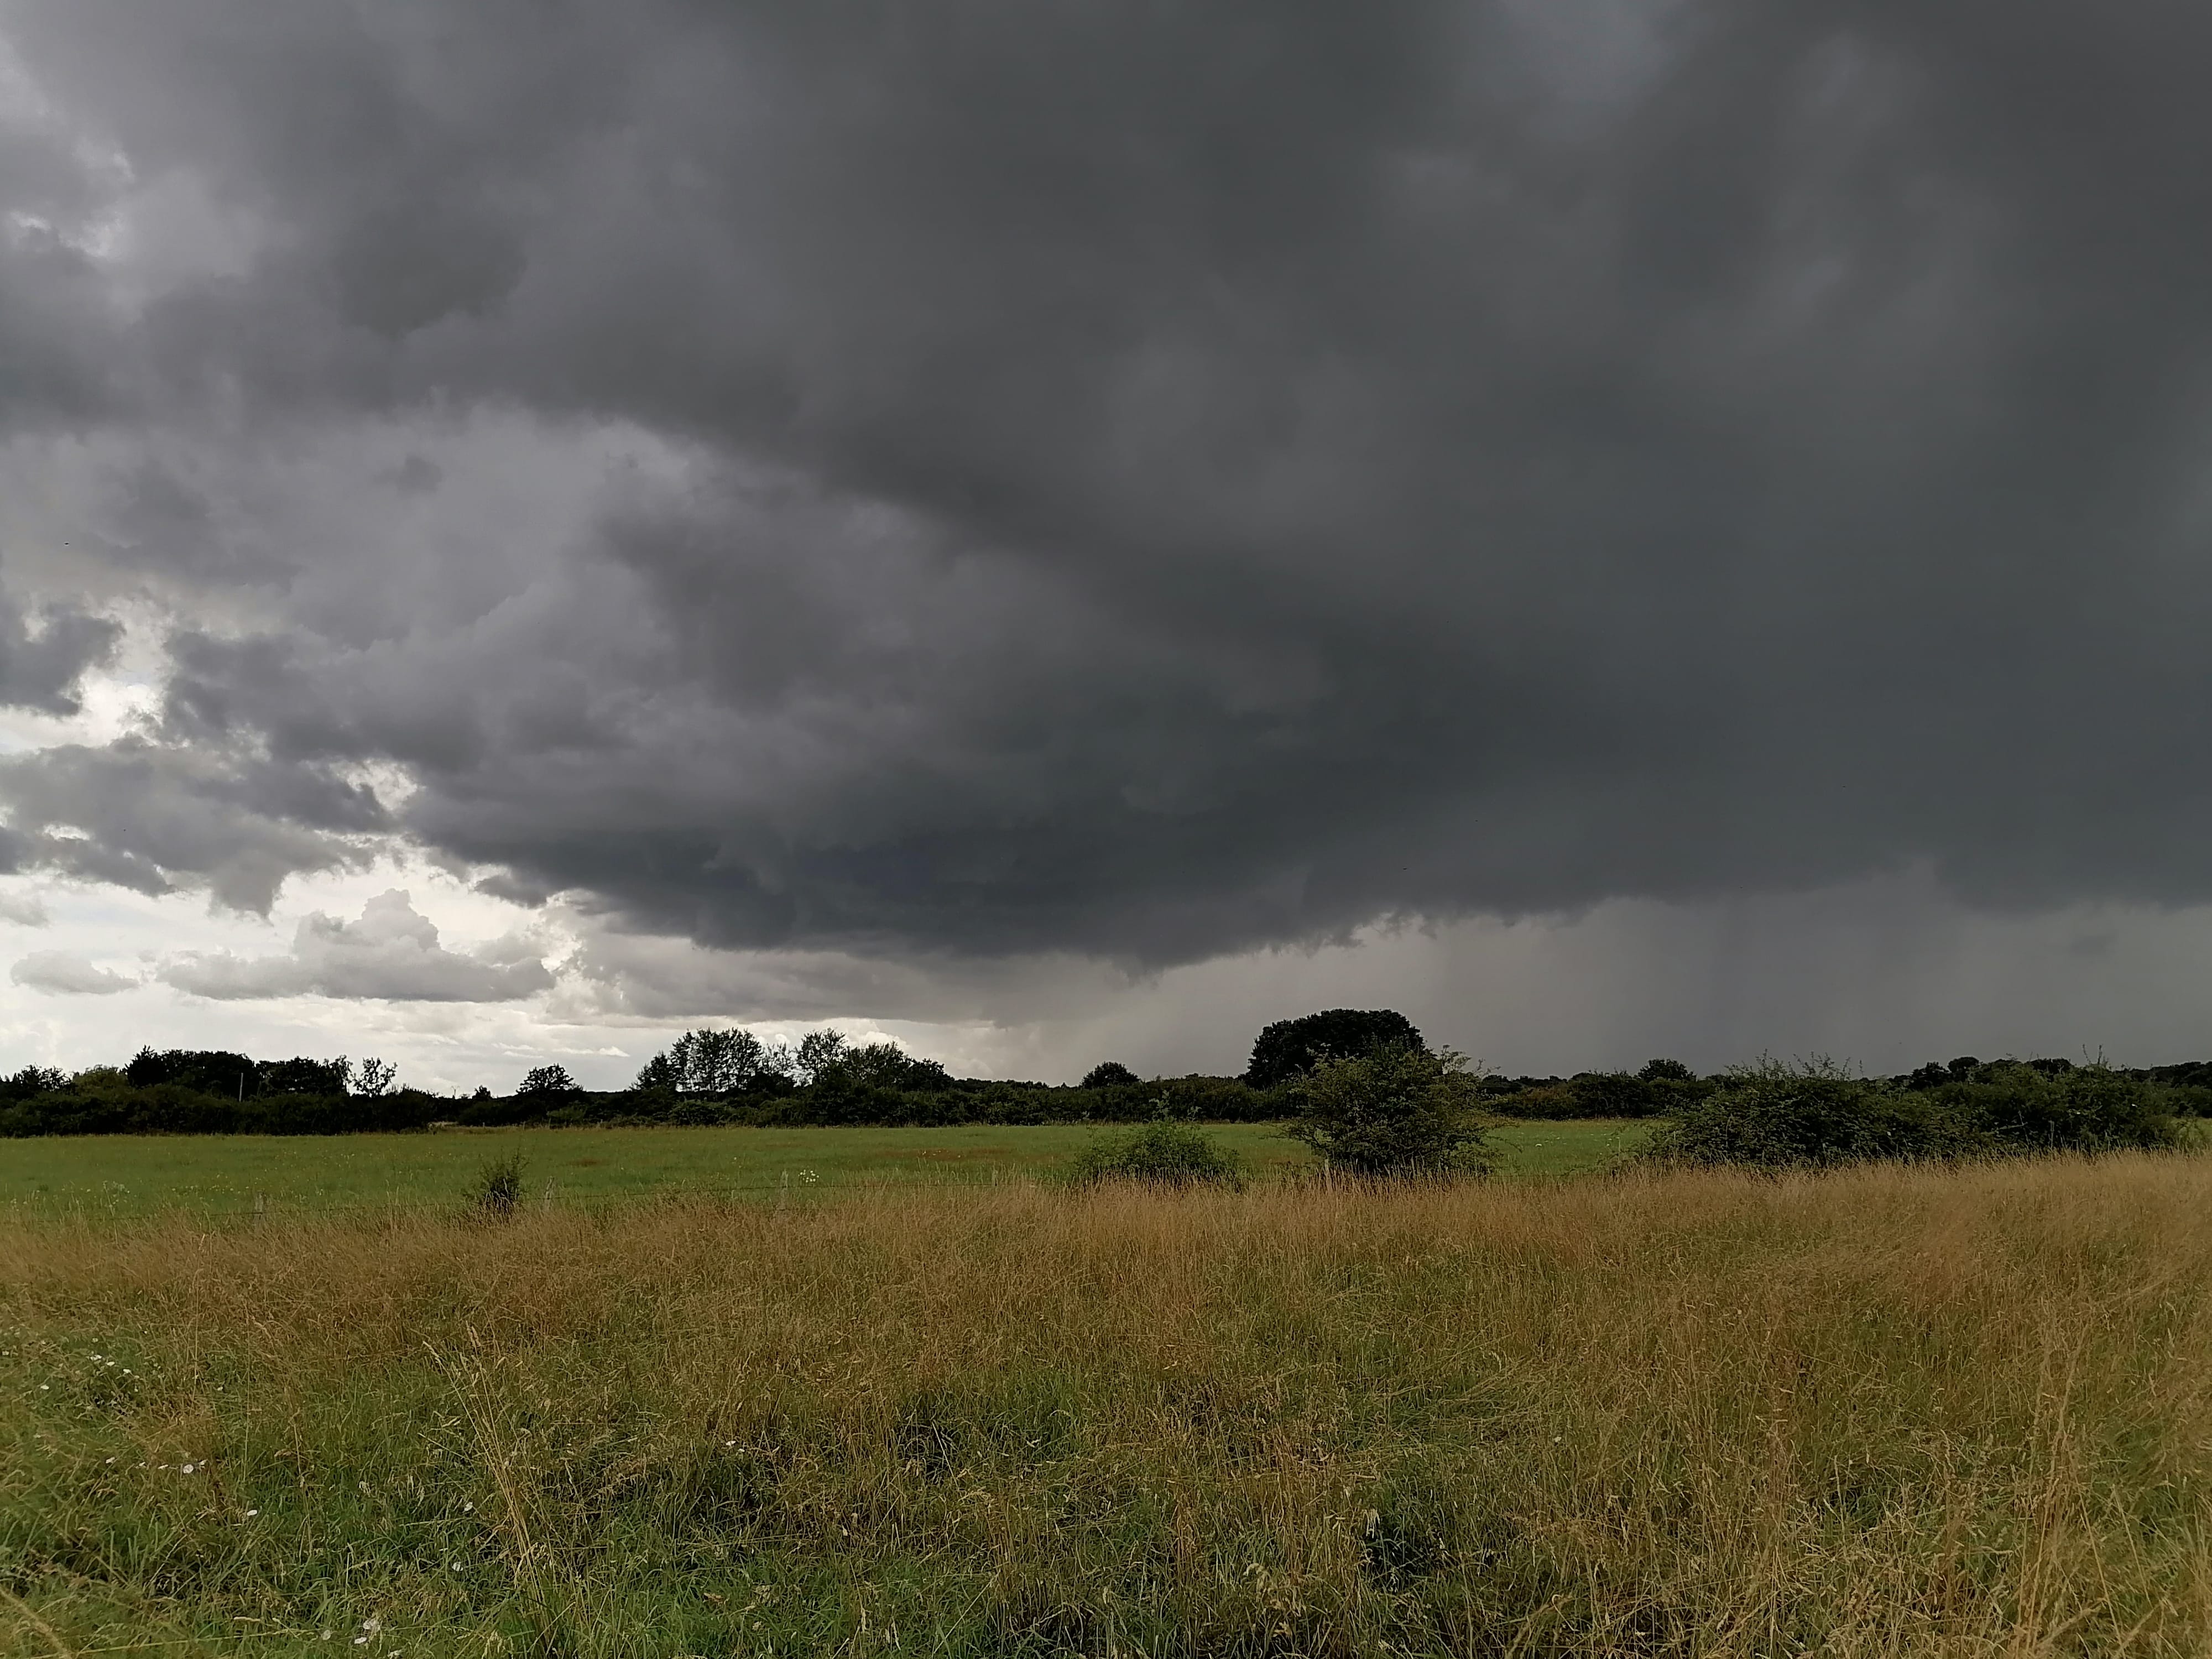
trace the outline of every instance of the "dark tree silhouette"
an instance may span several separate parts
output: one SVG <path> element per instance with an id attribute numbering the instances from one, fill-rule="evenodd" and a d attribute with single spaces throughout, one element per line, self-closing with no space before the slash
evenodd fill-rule
<path id="1" fill-rule="evenodd" d="M 1244 1080 L 1255 1087 L 1273 1087 L 1304 1073 L 1322 1058 L 1354 1058 L 1389 1044 L 1419 1050 L 1425 1047 L 1420 1031 L 1403 1015 L 1389 1010 L 1361 1011 L 1337 1009 L 1269 1024 L 1261 1032 L 1255 1044 Z"/>

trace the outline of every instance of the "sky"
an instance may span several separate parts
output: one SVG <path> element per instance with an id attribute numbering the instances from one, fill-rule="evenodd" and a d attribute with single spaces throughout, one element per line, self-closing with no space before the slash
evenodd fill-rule
<path id="1" fill-rule="evenodd" d="M 0 1066 L 113 1062 L 143 1043 L 392 1058 L 421 1087 L 504 1087 L 548 1060 L 610 1087 L 688 1024 L 839 1025 L 982 1074 L 1066 1080 L 1109 1057 L 1146 1071 L 1238 1070 L 1261 1023 L 1332 1006 L 1400 1007 L 1437 1039 L 1510 1073 L 1826 1052 L 1886 1070 L 1966 1052 L 2167 1060 L 2212 1054 L 2212 103 L 2200 93 L 2212 13 L 2160 0 L 1391 0 L 1158 4 L 912 0 L 0 0 Z"/>

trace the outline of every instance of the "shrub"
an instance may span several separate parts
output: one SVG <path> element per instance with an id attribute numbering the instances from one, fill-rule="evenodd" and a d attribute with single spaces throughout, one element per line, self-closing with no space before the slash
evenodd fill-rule
<path id="1" fill-rule="evenodd" d="M 1978 1138 L 1927 1094 L 1899 1091 L 1856 1074 L 1823 1056 L 1794 1063 L 1768 1059 L 1731 1069 L 1716 1091 L 1686 1106 L 1678 1118 L 1655 1137 L 1645 1155 L 1658 1161 L 1698 1165 L 1743 1165 L 1769 1169 L 1825 1165 L 1871 1159 L 1911 1160 L 1976 1151 Z"/>
<path id="2" fill-rule="evenodd" d="M 2128 1148 L 2161 1148 L 2177 1145 L 2180 1137 L 2172 1091 L 2100 1063 L 2060 1069 L 2006 1060 L 1974 1066 L 1966 1079 L 1944 1083 L 1923 1092 L 1958 1121 L 1962 1130 L 1990 1144 L 1992 1150 L 2022 1152 L 2065 1150 L 2093 1152 Z"/>
<path id="3" fill-rule="evenodd" d="M 468 1188 L 465 1194 L 472 1209 L 497 1220 L 511 1218 L 523 1194 L 522 1160 L 519 1153 L 485 1164 Z"/>
<path id="4" fill-rule="evenodd" d="M 1081 1149 L 1071 1161 L 1069 1177 L 1079 1184 L 1090 1185 L 1109 1181 L 1127 1181 L 1177 1187 L 1206 1184 L 1243 1185 L 1244 1176 L 1243 1159 L 1204 1132 L 1187 1123 L 1163 1118 L 1145 1125 L 1128 1134 L 1100 1139 Z"/>
<path id="5" fill-rule="evenodd" d="M 1520 1120 L 1563 1120 L 1577 1116 L 1581 1106 L 1571 1085 L 1556 1081 L 1537 1082 L 1485 1079 L 1482 1103 L 1486 1110 L 1498 1117 Z"/>
<path id="6" fill-rule="evenodd" d="M 1239 1079 L 1193 1074 L 1182 1077 L 1158 1079 L 1136 1094 L 1150 1097 L 1154 1114 L 1188 1121 L 1260 1121 L 1284 1116 L 1287 1109 L 1280 1091 L 1257 1090 Z"/>
<path id="7" fill-rule="evenodd" d="M 1625 1072 L 1582 1073 L 1571 1079 L 1567 1086 L 1574 1109 L 1567 1115 L 1592 1118 L 1636 1118 L 1653 1114 L 1662 1097 L 1650 1082 Z"/>
<path id="8" fill-rule="evenodd" d="M 1389 1044 L 1415 1049 L 1424 1047 L 1420 1032 L 1401 1014 L 1388 1010 L 1360 1011 L 1339 1008 L 1267 1025 L 1256 1038 L 1244 1080 L 1254 1087 L 1267 1089 L 1291 1082 L 1324 1058 L 1353 1058 Z"/>
<path id="9" fill-rule="evenodd" d="M 1436 1052 L 1403 1042 L 1386 1044 L 1359 1055 L 1320 1060 L 1292 1090 L 1298 1114 L 1285 1131 L 1334 1165 L 1364 1177 L 1487 1171 L 1492 1162 L 1484 1146 L 1479 1079 L 1464 1056 L 1449 1049 Z"/>

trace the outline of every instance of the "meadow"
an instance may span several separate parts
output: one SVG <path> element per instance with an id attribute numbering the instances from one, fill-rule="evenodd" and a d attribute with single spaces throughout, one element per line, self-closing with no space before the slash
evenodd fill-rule
<path id="1" fill-rule="evenodd" d="M 135 1217 L 179 1206 L 204 1214 L 251 1214 L 256 1205 L 285 1212 L 404 1207 L 454 1200 L 487 1162 L 519 1155 L 530 1200 L 562 1206 L 602 1203 L 678 1192 L 736 1197 L 858 1184 L 977 1183 L 1045 1174 L 1104 1130 L 1060 1125 L 911 1128 L 591 1127 L 463 1130 L 336 1136 L 96 1136 L 35 1138 L 0 1144 L 0 1212 Z M 1652 1127 L 1647 1120 L 1506 1122 L 1491 1132 L 1509 1174 L 1568 1176 L 1601 1168 L 1642 1144 Z M 1310 1154 L 1265 1124 L 1209 1125 L 1209 1133 L 1242 1154 L 1261 1178 L 1311 1165 Z"/>
<path id="2" fill-rule="evenodd" d="M 705 1655 L 2203 1655 L 2212 1638 L 2212 1167 L 2199 1154 L 2134 1155 L 1805 1176 L 1683 1173 L 1373 1188 L 1272 1181 L 1238 1193 L 933 1183 L 812 1188 L 777 1204 L 682 1195 L 470 1219 L 450 1203 L 217 1223 L 179 1209 L 137 1219 L 0 1216 L 0 1631 L 17 1654 Z"/>

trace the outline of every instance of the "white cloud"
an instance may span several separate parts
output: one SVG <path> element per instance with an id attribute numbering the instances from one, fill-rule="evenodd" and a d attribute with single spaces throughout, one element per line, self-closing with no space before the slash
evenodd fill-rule
<path id="1" fill-rule="evenodd" d="M 368 900 L 357 922 L 315 911 L 300 921 L 290 953 L 247 957 L 224 951 L 190 954 L 169 963 L 161 975 L 167 982 L 193 995 L 221 1000 L 271 999 L 307 995 L 404 1001 L 479 1003 L 517 1001 L 552 988 L 555 978 L 526 939 L 512 934 L 471 952 L 444 948 L 437 926 L 414 908 L 407 891 L 394 889 Z"/>
<path id="2" fill-rule="evenodd" d="M 35 952 L 17 961 L 9 975 L 15 984 L 49 994 L 105 995 L 137 988 L 137 981 L 99 968 L 77 953 L 59 950 Z"/>

